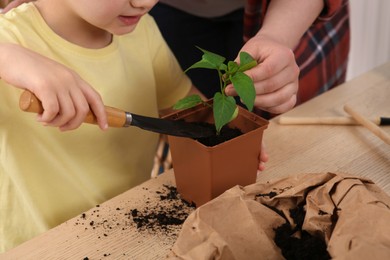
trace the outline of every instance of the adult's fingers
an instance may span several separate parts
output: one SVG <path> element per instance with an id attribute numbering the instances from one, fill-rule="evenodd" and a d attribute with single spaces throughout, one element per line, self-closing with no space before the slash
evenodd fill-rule
<path id="1" fill-rule="evenodd" d="M 258 169 L 259 171 L 263 171 L 265 168 L 265 163 L 268 162 L 269 158 L 268 153 L 267 155 L 266 148 L 263 140 L 261 146 L 261 151 L 259 159 L 259 164 Z"/>
<path id="2" fill-rule="evenodd" d="M 255 67 L 245 72 L 249 76 L 250 76 L 255 83 L 263 81 L 263 80 L 271 78 L 283 71 L 287 71 L 293 76 L 297 77 L 299 74 L 299 68 L 295 61 L 294 53 L 290 49 L 284 48 L 283 49 L 271 50 L 263 54 L 262 60 L 257 62 L 260 63 Z M 271 89 L 268 91 L 273 91 L 276 89 Z"/>
<path id="3" fill-rule="evenodd" d="M 259 106 L 260 109 L 267 111 L 274 114 L 280 114 L 290 110 L 291 109 L 295 106 L 297 100 L 297 96 L 296 95 L 292 95 L 289 100 L 283 103 L 273 107 L 262 108 Z"/>

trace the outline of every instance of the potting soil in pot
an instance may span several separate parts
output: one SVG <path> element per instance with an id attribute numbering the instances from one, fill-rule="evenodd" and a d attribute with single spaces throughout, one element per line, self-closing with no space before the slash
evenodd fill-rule
<path id="1" fill-rule="evenodd" d="M 200 207 L 190 215 L 184 223 L 178 239 L 172 249 L 172 257 L 195 259 L 326 259 L 334 258 L 339 259 L 390 259 L 390 197 L 370 180 L 343 173 L 320 173 L 316 174 L 299 174 L 291 177 L 275 180 L 265 183 L 257 183 L 243 187 L 237 186 L 227 191 L 220 196 Z"/>
<path id="2" fill-rule="evenodd" d="M 221 130 L 221 131 L 217 136 L 217 134 L 207 137 L 197 139 L 197 141 L 198 141 L 206 146 L 207 146 L 211 147 L 229 140 L 234 138 L 243 134 L 240 129 L 236 128 L 232 128 L 227 126 L 224 126 Z M 198 124 L 212 128 L 215 128 L 213 124 L 206 123 L 202 122 L 197 122 L 193 124 Z"/>

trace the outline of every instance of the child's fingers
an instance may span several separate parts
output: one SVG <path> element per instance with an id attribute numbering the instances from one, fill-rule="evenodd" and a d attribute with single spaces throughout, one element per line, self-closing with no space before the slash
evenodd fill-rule
<path id="1" fill-rule="evenodd" d="M 56 127 L 61 127 L 67 125 L 66 129 L 70 130 L 78 127 L 83 121 L 85 117 L 86 113 L 85 111 L 88 107 L 88 105 L 84 98 L 82 98 L 82 93 L 76 90 L 77 93 L 72 95 L 70 92 L 64 91 L 58 93 L 56 92 L 53 98 L 47 97 L 41 99 L 45 101 L 42 103 L 44 111 L 40 116 L 38 120 L 39 121 L 46 125 Z"/>
<path id="2" fill-rule="evenodd" d="M 89 106 L 89 108 L 93 113 L 96 117 L 99 126 L 102 130 L 106 130 L 108 127 L 107 119 L 107 115 L 105 109 L 102 98 L 101 97 L 98 92 L 97 92 L 92 88 L 88 86 L 84 91 L 84 93 L 85 97 L 88 102 Z"/>
<path id="3" fill-rule="evenodd" d="M 38 115 L 37 119 L 40 122 L 47 124 L 53 120 L 57 117 L 60 111 L 60 105 L 58 101 L 57 96 L 53 93 L 47 92 L 49 93 L 37 93 L 35 94 L 40 101 L 41 99 L 43 109 L 43 113 Z"/>
<path id="4" fill-rule="evenodd" d="M 84 121 L 86 116 L 90 109 L 88 103 L 82 93 L 77 93 L 77 95 L 73 96 L 72 97 L 73 106 L 69 107 L 70 111 L 68 111 L 68 112 L 67 117 L 62 118 L 65 122 L 64 124 L 60 123 L 60 130 L 63 131 L 72 130 L 78 128 Z"/>
<path id="5" fill-rule="evenodd" d="M 7 4 L 7 6 L 3 8 L 2 13 L 6 13 L 7 12 L 13 8 L 14 8 L 24 3 L 34 1 L 32 0 L 14 0 Z"/>

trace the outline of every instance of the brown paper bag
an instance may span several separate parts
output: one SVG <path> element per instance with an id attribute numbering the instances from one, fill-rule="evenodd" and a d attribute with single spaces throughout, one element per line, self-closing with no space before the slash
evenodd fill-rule
<path id="1" fill-rule="evenodd" d="M 189 216 L 183 225 L 182 229 L 169 257 L 173 259 L 234 259 L 238 260 L 249 259 L 285 259 L 281 250 L 275 242 L 275 229 L 288 222 L 292 228 L 301 226 L 302 232 L 295 232 L 292 239 L 302 239 L 307 231 L 312 237 L 322 239 L 325 251 L 324 260 L 327 254 L 333 259 L 390 259 L 390 197 L 382 191 L 371 180 L 340 173 L 321 173 L 319 174 L 301 174 L 264 183 L 257 183 L 244 187 L 234 187 L 208 203 L 200 207 Z M 289 210 L 296 209 L 298 205 L 302 205 L 305 213 L 303 223 L 297 225 Z M 300 255 L 297 259 L 314 259 L 309 255 Z M 306 240 L 303 245 L 308 246 Z"/>

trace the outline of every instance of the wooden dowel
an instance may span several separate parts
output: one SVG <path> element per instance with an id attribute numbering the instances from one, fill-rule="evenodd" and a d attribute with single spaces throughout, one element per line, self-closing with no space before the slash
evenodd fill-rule
<path id="1" fill-rule="evenodd" d="M 344 110 L 349 114 L 358 122 L 365 127 L 382 140 L 389 145 L 390 145 L 390 135 L 384 131 L 378 126 L 362 115 L 347 105 L 344 105 Z"/>
<path id="2" fill-rule="evenodd" d="M 279 123 L 285 125 L 319 125 L 323 124 L 328 125 L 350 125 L 359 124 L 353 118 L 349 117 L 291 117 L 281 116 L 279 119 Z"/>
<path id="3" fill-rule="evenodd" d="M 284 116 L 280 116 L 279 119 L 279 124 L 286 125 L 358 125 L 359 123 L 354 118 L 350 117 L 340 116 L 318 117 L 296 117 Z M 374 124 L 380 125 L 381 123 L 381 118 L 377 118 L 370 119 Z"/>

